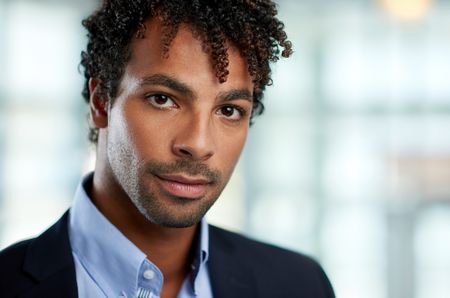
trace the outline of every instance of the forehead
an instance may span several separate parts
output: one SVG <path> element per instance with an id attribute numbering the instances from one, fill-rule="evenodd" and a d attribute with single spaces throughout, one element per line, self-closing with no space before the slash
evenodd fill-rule
<path id="1" fill-rule="evenodd" d="M 179 28 L 168 49 L 167 53 L 163 53 L 166 28 L 164 28 L 161 21 L 158 18 L 154 17 L 146 20 L 145 25 L 145 30 L 143 38 L 135 37 L 130 44 L 131 56 L 126 68 L 126 72 L 133 72 L 134 75 L 142 77 L 157 73 L 162 73 L 173 76 L 182 78 L 187 81 L 191 80 L 202 81 L 205 83 L 215 85 L 221 89 L 229 85 L 239 85 L 253 90 L 253 83 L 248 71 L 247 63 L 240 53 L 238 49 L 233 46 L 226 44 L 229 63 L 228 68 L 229 73 L 227 81 L 223 84 L 219 83 L 210 54 L 205 51 L 205 45 L 199 37 L 194 34 L 190 26 L 184 23 L 180 24 Z"/>

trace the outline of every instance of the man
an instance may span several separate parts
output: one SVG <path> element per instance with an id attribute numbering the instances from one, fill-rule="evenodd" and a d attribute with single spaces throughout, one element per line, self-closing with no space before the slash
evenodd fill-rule
<path id="1" fill-rule="evenodd" d="M 37 238 L 16 244 L 3 251 L 0 256 L 1 268 L 0 290 L 2 297 L 278 297 L 335 297 L 325 274 L 317 263 L 305 256 L 260 243 L 206 224 L 202 217 L 219 196 L 230 177 L 245 143 L 251 118 L 261 113 L 263 89 L 270 83 L 270 61 L 276 61 L 280 53 L 287 58 L 291 53 L 291 46 L 276 15 L 275 4 L 270 1 L 245 0 L 207 1 L 109 0 L 82 24 L 89 30 L 89 44 L 81 56 L 86 78 L 84 95 L 89 105 L 92 128 L 90 139 L 98 145 L 95 172 L 85 177 L 77 190 L 72 208 L 52 227 Z"/>

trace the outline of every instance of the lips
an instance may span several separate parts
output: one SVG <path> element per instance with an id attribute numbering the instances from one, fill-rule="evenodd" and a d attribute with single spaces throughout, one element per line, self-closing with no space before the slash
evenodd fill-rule
<path id="1" fill-rule="evenodd" d="M 162 187 L 165 191 L 171 195 L 178 197 L 190 199 L 198 199 L 206 194 L 207 189 L 210 184 L 211 186 L 211 181 L 201 177 L 192 177 L 180 175 L 156 175 Z"/>

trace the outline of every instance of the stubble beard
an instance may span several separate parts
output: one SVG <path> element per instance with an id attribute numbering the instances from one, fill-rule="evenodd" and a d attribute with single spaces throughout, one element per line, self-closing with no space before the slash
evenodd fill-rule
<path id="1" fill-rule="evenodd" d="M 176 197 L 168 197 L 166 194 L 166 200 L 170 200 L 176 204 L 170 203 L 172 206 L 176 205 L 176 207 L 169 208 L 165 206 L 163 200 L 154 193 L 149 191 L 143 187 L 142 188 L 139 195 L 130 198 L 133 203 L 144 217 L 149 221 L 153 223 L 164 227 L 179 228 L 189 227 L 198 223 L 218 198 L 218 196 L 209 199 L 201 198 L 202 202 L 189 202 L 189 199 L 185 199 Z M 191 204 L 196 204 L 195 208 L 189 208 Z M 172 208 L 176 208 L 178 210 L 173 210 Z M 180 210 L 184 208 L 188 210 Z"/>
<path id="2" fill-rule="evenodd" d="M 222 182 L 222 176 L 219 171 L 211 169 L 204 164 L 187 160 L 178 160 L 172 163 L 148 162 L 140 170 L 138 188 L 139 192 L 137 195 L 130 198 L 138 209 L 150 222 L 166 227 L 172 227 L 179 228 L 188 227 L 198 223 L 219 197 L 226 183 Z M 184 173 L 190 175 L 199 175 L 208 179 L 214 187 L 214 191 L 206 194 L 204 197 L 194 200 L 178 197 L 165 193 L 159 193 L 151 190 L 145 182 L 145 177 L 152 177 L 151 180 L 157 179 L 156 175 L 172 174 L 170 173 Z"/>
<path id="3" fill-rule="evenodd" d="M 204 164 L 185 160 L 178 160 L 173 163 L 149 162 L 141 164 L 134 159 L 130 160 L 117 160 L 111 163 L 112 169 L 118 183 L 120 184 L 132 203 L 138 210 L 149 222 L 163 227 L 180 228 L 188 227 L 198 223 L 219 197 L 225 186 L 228 178 L 224 179 L 219 171 L 211 169 Z M 205 177 L 212 182 L 214 190 L 206 194 L 205 197 L 193 200 L 159 193 L 156 188 L 151 190 L 148 181 L 156 179 L 155 174 L 168 174 L 171 173 L 185 173 L 189 175 L 200 175 Z"/>

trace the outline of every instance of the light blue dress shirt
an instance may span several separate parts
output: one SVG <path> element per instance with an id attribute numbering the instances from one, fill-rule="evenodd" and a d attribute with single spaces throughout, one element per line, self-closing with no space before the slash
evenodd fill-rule
<path id="1" fill-rule="evenodd" d="M 92 173 L 83 179 L 76 191 L 73 204 L 70 211 L 69 230 L 69 236 L 74 259 L 79 297 L 84 298 L 104 297 L 113 298 L 156 298 L 160 296 L 164 280 L 163 274 L 151 260 L 129 240 L 97 209 L 88 196 L 85 190 L 85 185 L 92 182 Z M 208 255 L 208 226 L 204 218 L 200 225 L 199 248 L 195 255 L 191 273 L 185 280 L 178 294 L 177 298 L 213 298 L 207 265 Z"/>

